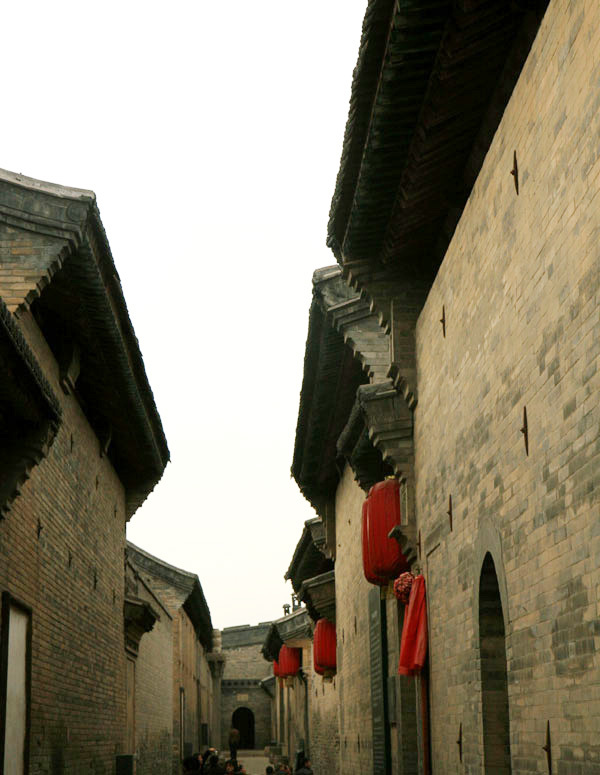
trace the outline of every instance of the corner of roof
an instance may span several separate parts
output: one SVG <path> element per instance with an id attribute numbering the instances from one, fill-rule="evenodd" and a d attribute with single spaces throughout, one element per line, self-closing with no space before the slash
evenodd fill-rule
<path id="1" fill-rule="evenodd" d="M 70 187 L 45 181 L 0 168 L 0 181 L 17 185 L 22 188 L 51 195 L 57 197 L 86 202 L 96 202 L 96 194 L 91 190 L 74 187 Z"/>

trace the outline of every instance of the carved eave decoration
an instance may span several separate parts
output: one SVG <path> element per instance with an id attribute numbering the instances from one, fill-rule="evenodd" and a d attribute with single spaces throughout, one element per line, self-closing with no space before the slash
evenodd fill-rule
<path id="1" fill-rule="evenodd" d="M 412 476 L 414 461 L 413 432 L 414 418 L 403 397 L 395 388 L 391 380 L 386 380 L 380 383 L 360 387 L 357 392 L 356 403 L 347 425 L 340 437 L 338 447 L 340 453 L 349 455 L 349 460 L 358 455 L 367 456 L 365 434 L 372 447 L 379 452 L 384 464 L 401 479 Z M 373 469 L 377 481 L 390 471 Z"/>
<path id="2" fill-rule="evenodd" d="M 189 617 L 198 639 L 206 651 L 212 651 L 213 645 L 213 629 L 210 611 L 197 575 L 175 567 L 144 551 L 127 541 L 127 558 L 137 570 L 141 570 L 173 592 L 180 601 L 182 607 Z M 156 587 L 160 594 L 160 586 Z"/>
<path id="3" fill-rule="evenodd" d="M 375 447 L 369 435 L 369 425 L 363 402 L 361 392 L 364 388 L 359 388 L 356 400 L 347 423 L 338 439 L 337 448 L 340 461 L 340 469 L 346 461 L 352 469 L 356 480 L 365 492 L 374 484 L 394 472 L 392 465 L 384 461 L 381 450 Z M 375 386 L 364 386 L 365 391 L 371 389 Z"/>
<path id="4" fill-rule="evenodd" d="M 307 580 L 302 584 L 299 593 L 301 599 L 306 602 L 307 608 L 314 622 L 321 618 L 326 618 L 335 624 L 336 612 L 335 581 L 335 571 L 331 570 L 325 573 Z"/>
<path id="5" fill-rule="evenodd" d="M 408 282 L 419 280 L 431 283 L 449 243 L 530 48 L 547 4 L 547 0 L 489 0 L 473 3 L 466 0 L 369 0 L 353 79 L 349 113 L 328 229 L 328 243 L 347 276 L 374 299 L 373 286 L 383 281 Z"/>
<path id="6" fill-rule="evenodd" d="M 311 621 L 306 609 L 300 608 L 289 615 L 275 621 L 274 623 L 283 642 L 290 647 L 301 647 L 304 641 L 312 639 L 312 632 Z"/>
<path id="7" fill-rule="evenodd" d="M 291 472 L 301 491 L 322 518 L 326 518 L 326 502 L 334 497 L 339 478 L 336 466 L 336 442 L 354 402 L 357 387 L 369 380 L 359 361 L 355 357 L 350 347 L 345 344 L 343 335 L 329 324 L 320 296 L 314 292 L 309 317 L 309 327 L 304 360 L 304 371 Z M 334 267 L 335 276 L 339 277 L 339 270 Z"/>
<path id="8" fill-rule="evenodd" d="M 292 467 L 292 475 L 325 524 L 328 552 L 334 554 L 335 541 L 331 539 L 330 511 L 339 479 L 337 441 L 347 421 L 355 400 L 357 388 L 370 380 L 379 381 L 386 378 L 391 364 L 389 326 L 386 320 L 372 310 L 371 305 L 346 283 L 338 266 L 316 270 L 313 276 L 313 298 L 309 318 L 309 328 L 305 354 L 304 370 Z"/>
<path id="9" fill-rule="evenodd" d="M 43 243 L 46 253 L 38 282 L 14 310 L 17 317 L 30 308 L 59 362 L 61 389 L 76 396 L 100 440 L 99 454 L 108 454 L 126 489 L 126 509 L 128 519 L 147 497 L 161 477 L 169 457 L 168 447 L 145 370 L 138 342 L 130 320 L 121 286 L 93 192 L 54 185 L 0 170 L 0 224 L 18 239 L 24 233 L 28 239 Z"/>
<path id="10" fill-rule="evenodd" d="M 141 638 L 146 633 L 151 631 L 155 623 L 160 617 L 150 604 L 140 599 L 128 596 L 124 601 L 124 618 L 125 646 L 132 654 L 137 655 Z"/>
<path id="11" fill-rule="evenodd" d="M 272 622 L 262 647 L 261 652 L 267 661 L 277 660 L 281 646 L 285 643 L 287 646 L 301 648 L 307 640 L 312 639 L 312 631 L 311 620 L 306 609 L 301 608 L 286 616 Z"/>
<path id="12" fill-rule="evenodd" d="M 276 676 L 270 676 L 261 680 L 260 683 L 261 688 L 264 690 L 271 699 L 274 699 L 276 695 Z"/>
<path id="13" fill-rule="evenodd" d="M 0 439 L 0 518 L 7 512 L 13 499 L 19 494 L 21 485 L 27 480 L 33 467 L 45 457 L 54 439 L 61 421 L 61 409 L 58 401 L 28 345 L 18 325 L 2 300 L 0 298 Z"/>
<path id="14" fill-rule="evenodd" d="M 352 467 L 356 479 L 365 492 L 375 483 L 390 475 L 396 475 L 401 483 L 403 524 L 393 535 L 400 542 L 404 555 L 412 562 L 417 556 L 417 540 L 414 507 L 414 469 L 413 412 L 409 409 L 404 397 L 394 385 L 393 380 L 386 380 L 380 383 L 360 387 L 357 392 L 357 398 L 347 424 L 338 441 L 339 456 Z"/>
<path id="15" fill-rule="evenodd" d="M 326 536 L 323 521 L 318 517 L 306 521 L 301 538 L 297 545 L 290 565 L 285 575 L 285 580 L 291 580 L 294 591 L 298 593 L 303 580 L 333 569 L 333 561 L 326 556 L 325 551 Z"/>
<path id="16" fill-rule="evenodd" d="M 226 660 L 226 655 L 222 652 L 209 652 L 206 656 L 213 679 L 218 679 L 222 678 Z"/>

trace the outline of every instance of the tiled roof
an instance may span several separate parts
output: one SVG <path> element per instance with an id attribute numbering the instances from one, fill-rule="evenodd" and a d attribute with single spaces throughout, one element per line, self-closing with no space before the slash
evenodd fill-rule
<path id="1" fill-rule="evenodd" d="M 171 565 L 127 541 L 127 558 L 137 570 L 143 572 L 145 580 L 159 593 L 159 597 L 175 610 L 181 607 L 186 611 L 194 627 L 197 637 L 207 650 L 212 649 L 213 628 L 209 609 L 199 579 L 197 575 Z"/>
<path id="2" fill-rule="evenodd" d="M 350 293 L 341 280 L 338 269 L 334 267 L 334 273 L 319 269 L 314 276 L 314 293 L 309 315 L 309 326 L 305 352 L 304 370 L 291 472 L 301 491 L 320 514 L 322 499 L 334 494 L 339 478 L 336 463 L 336 442 L 354 402 L 357 387 L 368 380 L 359 360 L 355 358 L 351 348 L 344 343 L 343 335 L 335 329 L 327 318 L 327 308 L 336 297 L 323 298 L 320 287 L 331 282 L 346 293 Z"/>
<path id="3" fill-rule="evenodd" d="M 341 263 L 365 260 L 377 267 L 387 263 L 398 265 L 410 277 L 432 276 L 436 271 L 509 98 L 548 0 L 532 0 L 528 3 L 511 3 L 504 0 L 482 0 L 473 4 L 448 0 L 369 0 L 353 84 L 341 162 L 330 213 L 328 243 Z"/>
<path id="4" fill-rule="evenodd" d="M 30 308 L 59 361 L 65 347 L 77 346 L 82 354 L 76 388 L 97 435 L 111 439 L 108 454 L 125 486 L 128 517 L 138 508 L 161 477 L 169 456 L 166 439 L 145 370 L 138 342 L 129 317 L 123 293 L 93 192 L 59 186 L 0 170 L 0 294 L 12 311 Z"/>

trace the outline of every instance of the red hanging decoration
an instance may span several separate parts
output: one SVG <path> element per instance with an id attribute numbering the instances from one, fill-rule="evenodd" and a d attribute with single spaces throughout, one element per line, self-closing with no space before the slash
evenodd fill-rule
<path id="1" fill-rule="evenodd" d="M 414 675 L 420 672 L 426 662 L 428 636 L 427 627 L 427 619 L 425 581 L 423 575 L 417 575 L 412 584 L 408 606 L 405 613 L 401 642 L 398 673 L 404 675 Z"/>
<path id="2" fill-rule="evenodd" d="M 368 516 L 369 502 L 368 498 L 363 502 L 362 511 L 362 549 L 363 569 L 366 580 L 372 584 L 380 586 L 387 586 L 387 580 L 376 576 L 372 571 L 371 567 L 368 540 L 369 542 L 368 527 Z"/>
<path id="3" fill-rule="evenodd" d="M 279 667 L 277 660 L 273 660 L 273 674 L 276 678 L 280 676 Z"/>
<path id="4" fill-rule="evenodd" d="M 370 489 L 366 503 L 363 507 L 363 567 L 365 576 L 369 582 L 382 586 L 409 568 L 409 564 L 404 556 L 396 539 L 389 537 L 389 532 L 397 525 L 401 524 L 401 519 L 399 489 L 400 485 L 396 478 L 392 477 L 376 484 Z"/>
<path id="5" fill-rule="evenodd" d="M 394 582 L 393 589 L 395 597 L 405 605 L 408 605 L 412 586 L 414 579 L 412 572 L 406 572 L 401 574 Z"/>
<path id="6" fill-rule="evenodd" d="M 321 618 L 317 622 L 314 632 L 313 639 L 313 662 L 315 671 L 320 675 L 324 675 L 330 677 L 336 673 L 336 630 L 335 625 L 325 618 Z"/>
<path id="7" fill-rule="evenodd" d="M 294 648 L 283 645 L 282 646 L 279 652 L 278 664 L 280 677 L 286 678 L 296 676 L 300 670 L 301 654 L 301 650 L 298 648 Z"/>

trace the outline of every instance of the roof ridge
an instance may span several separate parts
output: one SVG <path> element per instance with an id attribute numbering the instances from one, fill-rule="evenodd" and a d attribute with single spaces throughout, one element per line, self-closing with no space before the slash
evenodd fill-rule
<path id="1" fill-rule="evenodd" d="M 147 558 L 168 569 L 188 577 L 191 579 L 199 580 L 198 574 L 191 572 L 170 564 L 158 557 L 142 549 L 127 539 L 126 544 L 128 549 L 130 548 Z"/>
<path id="2" fill-rule="evenodd" d="M 10 183 L 15 183 L 22 187 L 46 193 L 57 197 L 82 200 L 96 201 L 96 195 L 92 190 L 66 186 L 38 179 L 4 169 L 0 167 L 0 180 Z"/>

